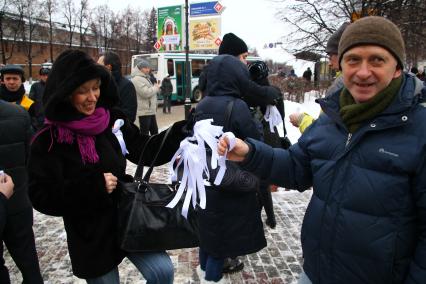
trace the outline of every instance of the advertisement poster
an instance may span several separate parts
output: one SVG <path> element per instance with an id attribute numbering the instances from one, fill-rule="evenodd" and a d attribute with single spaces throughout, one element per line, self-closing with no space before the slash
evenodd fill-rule
<path id="1" fill-rule="evenodd" d="M 220 44 L 221 26 L 221 21 L 219 16 L 214 18 L 207 18 L 191 19 L 189 27 L 189 46 L 190 50 L 218 49 Z"/>
<path id="2" fill-rule="evenodd" d="M 158 8 L 158 25 L 157 29 L 158 33 L 157 36 L 159 44 L 161 44 L 159 51 L 181 51 L 183 48 L 183 20 L 182 22 L 183 6 L 172 6 L 166 7 Z"/>

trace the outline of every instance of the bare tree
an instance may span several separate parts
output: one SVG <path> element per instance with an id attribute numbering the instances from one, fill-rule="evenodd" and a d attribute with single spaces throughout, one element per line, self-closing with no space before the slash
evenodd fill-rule
<path id="1" fill-rule="evenodd" d="M 80 0 L 77 12 L 77 15 L 78 19 L 77 19 L 79 34 L 79 44 L 80 48 L 84 46 L 83 45 L 84 38 L 88 30 L 89 26 L 89 0 Z"/>
<path id="2" fill-rule="evenodd" d="M 75 5 L 73 0 L 63 0 L 62 6 L 62 13 L 66 21 L 68 30 L 68 41 L 69 47 L 72 47 L 73 41 L 73 36 L 76 24 L 76 10 Z"/>
<path id="3" fill-rule="evenodd" d="M 349 21 L 353 21 L 359 18 L 371 15 L 375 15 L 387 17 L 399 26 L 402 32 L 407 48 L 407 58 L 411 61 L 416 61 L 419 55 L 424 52 L 423 46 L 425 45 L 426 1 L 422 0 L 297 0 L 293 1 L 277 0 L 271 0 L 277 4 L 278 11 L 276 16 L 289 26 L 289 31 L 286 37 L 286 49 L 293 53 L 307 51 L 319 53 L 324 53 L 325 45 L 328 38 L 343 22 Z"/>
<path id="4" fill-rule="evenodd" d="M 12 4 L 10 0 L 4 0 L 1 2 L 0 13 L 0 44 L 1 60 L 3 64 L 6 64 L 8 60 L 12 57 L 16 44 L 18 37 L 21 33 L 21 27 L 23 23 L 22 15 L 17 15 L 10 12 L 17 12 L 12 9 L 17 7 Z"/>
<path id="5" fill-rule="evenodd" d="M 157 39 L 157 32 L 156 34 L 157 26 L 157 12 L 155 8 L 152 8 L 147 17 L 145 18 L 146 24 L 145 23 L 146 29 L 146 36 L 144 44 L 144 49 L 147 51 L 151 52 L 155 51 L 154 44 L 156 43 Z"/>
<path id="6" fill-rule="evenodd" d="M 127 63 L 129 62 L 131 54 L 131 46 L 132 38 L 131 40 L 132 29 L 135 21 L 134 16 L 135 16 L 130 7 L 128 6 L 123 12 L 121 17 L 123 21 L 123 30 L 125 38 L 126 56 L 126 58 L 122 58 L 122 62 L 125 62 L 125 71 L 126 75 L 129 72 Z"/>
<path id="7" fill-rule="evenodd" d="M 45 10 L 48 17 L 49 33 L 49 48 L 50 60 L 52 63 L 54 59 L 53 56 L 53 29 L 54 23 L 53 25 L 52 17 L 56 11 L 57 7 L 57 1 L 55 0 L 47 0 L 43 3 L 45 3 Z"/>
<path id="8" fill-rule="evenodd" d="M 33 47 L 33 43 L 35 31 L 38 25 L 37 20 L 42 17 L 42 11 L 35 8 L 41 4 L 36 0 L 17 0 L 14 2 L 18 12 L 24 22 L 22 25 L 22 43 L 25 48 L 25 51 L 29 68 L 29 77 L 32 78 L 32 69 Z"/>
<path id="9" fill-rule="evenodd" d="M 136 54 L 140 53 L 144 38 L 143 35 L 145 32 L 146 28 L 145 23 L 146 25 L 146 21 L 143 20 L 148 16 L 148 12 L 143 12 L 139 9 L 137 9 L 134 14 L 134 18 L 133 33 L 134 31 L 133 37 L 135 41 L 135 47 L 134 47 Z"/>

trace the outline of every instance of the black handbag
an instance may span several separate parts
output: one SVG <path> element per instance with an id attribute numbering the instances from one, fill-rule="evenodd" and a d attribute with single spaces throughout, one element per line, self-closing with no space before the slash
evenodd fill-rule
<path id="1" fill-rule="evenodd" d="M 224 190 L 229 191 L 239 191 L 244 192 L 257 191 L 259 188 L 259 178 L 255 175 L 250 172 L 246 171 L 242 169 L 234 162 L 226 160 L 226 170 L 223 178 L 219 186 Z M 224 132 L 230 130 L 230 118 L 232 111 L 234 102 L 232 99 L 228 104 L 225 114 L 224 121 Z M 207 165 L 209 169 L 210 179 L 209 177 L 209 182 L 213 185 L 219 170 L 219 166 L 215 169 L 211 168 L 210 162 L 208 162 Z M 211 161 L 211 149 L 207 147 L 207 154 L 206 152 L 207 161 Z"/>
<path id="2" fill-rule="evenodd" d="M 118 185 L 120 192 L 120 197 L 118 209 L 118 214 L 119 244 L 122 249 L 129 252 L 157 251 L 197 247 L 199 243 L 198 232 L 198 224 L 194 209 L 190 206 L 188 213 L 187 219 L 181 215 L 183 203 L 183 197 L 174 208 L 169 208 L 165 207 L 175 196 L 178 184 L 158 184 L 149 182 L 152 171 L 157 158 L 161 150 L 170 131 L 170 127 L 165 135 L 157 152 L 148 170 L 142 180 L 143 170 L 143 155 L 151 139 L 146 143 L 142 151 L 134 177 L 127 175 L 122 179 L 119 180 Z"/>

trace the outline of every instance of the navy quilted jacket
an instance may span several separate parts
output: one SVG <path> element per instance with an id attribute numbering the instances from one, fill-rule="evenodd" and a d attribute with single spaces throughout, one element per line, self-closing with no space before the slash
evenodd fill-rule
<path id="1" fill-rule="evenodd" d="M 304 270 L 313 283 L 343 283 L 347 284 L 370 283 L 426 283 L 426 108 L 419 104 L 422 96 L 417 95 L 421 90 L 413 77 L 405 75 L 404 82 L 398 95 L 392 104 L 382 113 L 370 121 L 366 121 L 353 135 L 349 134 L 339 115 L 339 92 L 319 101 L 324 112 L 319 118 L 288 151 L 272 148 L 253 140 L 247 140 L 252 146 L 252 152 L 243 166 L 265 178 L 270 178 L 272 183 L 302 191 L 313 186 L 313 194 L 304 217 L 301 236 L 304 260 Z"/>

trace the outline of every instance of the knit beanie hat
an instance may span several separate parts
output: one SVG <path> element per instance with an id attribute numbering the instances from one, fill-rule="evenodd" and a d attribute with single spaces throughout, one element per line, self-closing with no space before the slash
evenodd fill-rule
<path id="1" fill-rule="evenodd" d="M 340 64 L 344 53 L 353 47 L 361 45 L 378 45 L 388 50 L 395 58 L 398 62 L 398 64 L 402 70 L 405 57 L 405 47 L 403 38 L 399 29 L 394 23 L 382 17 L 376 16 L 368 16 L 360 19 L 349 25 L 344 32 L 340 40 L 338 51 L 339 63 Z"/>
<path id="2" fill-rule="evenodd" d="M 143 59 L 139 59 L 138 58 L 137 63 L 136 65 L 138 69 L 147 68 L 151 68 L 149 62 L 147 60 Z"/>
<path id="3" fill-rule="evenodd" d="M 350 23 L 349 22 L 345 22 L 332 34 L 327 42 L 326 49 L 326 53 L 329 54 L 338 54 L 338 48 L 341 37 L 344 31 Z"/>
<path id="4" fill-rule="evenodd" d="M 243 40 L 232 33 L 229 33 L 224 35 L 223 39 L 219 47 L 219 55 L 226 54 L 237 56 L 246 52 L 248 52 L 248 48 L 246 44 Z"/>

